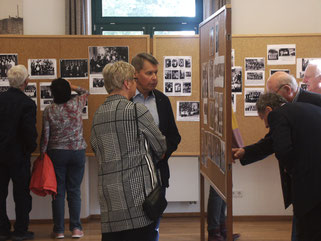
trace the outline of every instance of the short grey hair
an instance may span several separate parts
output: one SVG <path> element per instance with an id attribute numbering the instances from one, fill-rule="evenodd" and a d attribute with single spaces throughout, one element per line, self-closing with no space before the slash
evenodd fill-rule
<path id="1" fill-rule="evenodd" d="M 281 96 L 275 93 L 263 93 L 265 94 L 261 94 L 257 102 L 256 103 L 257 112 L 260 113 L 264 113 L 265 110 L 267 106 L 271 107 L 272 109 L 273 110 L 274 110 L 280 107 L 283 104 L 288 102 Z"/>
<path id="2" fill-rule="evenodd" d="M 132 80 L 134 79 L 135 69 L 132 65 L 123 61 L 117 61 L 119 62 L 111 63 L 107 64 L 104 68 L 102 74 L 103 74 L 105 87 L 108 93 L 111 93 L 113 90 L 118 89 L 122 89 L 125 80 Z"/>
<path id="3" fill-rule="evenodd" d="M 28 77 L 28 72 L 25 66 L 23 65 L 17 65 L 10 68 L 7 75 L 8 75 L 9 82 L 10 86 L 15 88 L 19 88 L 23 85 L 25 81 Z"/>

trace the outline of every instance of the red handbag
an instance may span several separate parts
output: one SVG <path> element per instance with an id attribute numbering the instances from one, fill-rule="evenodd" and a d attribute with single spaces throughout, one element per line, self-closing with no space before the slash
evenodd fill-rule
<path id="1" fill-rule="evenodd" d="M 57 193 L 57 184 L 56 177 L 53 165 L 51 160 L 47 154 L 45 153 L 43 161 L 39 156 L 35 161 L 33 165 L 33 168 L 32 175 L 29 187 L 31 191 L 37 195 L 42 196 L 51 195 L 55 196 Z"/>

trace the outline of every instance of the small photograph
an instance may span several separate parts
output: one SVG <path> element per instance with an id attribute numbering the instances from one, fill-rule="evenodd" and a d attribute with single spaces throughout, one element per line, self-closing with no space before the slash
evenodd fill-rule
<path id="1" fill-rule="evenodd" d="M 295 56 L 296 53 L 295 48 L 280 48 L 279 51 L 279 56 Z"/>
<path id="2" fill-rule="evenodd" d="M 9 69 L 13 66 L 17 65 L 18 63 L 17 54 L 0 54 L 0 78 L 2 81 L 7 80 L 7 73 Z"/>
<path id="3" fill-rule="evenodd" d="M 295 77 L 300 78 L 304 78 L 305 71 L 307 66 L 308 66 L 309 62 L 313 60 L 321 61 L 321 58 L 297 58 L 297 67 L 296 65 L 297 76 Z"/>
<path id="4" fill-rule="evenodd" d="M 231 67 L 234 67 L 235 65 L 235 49 L 232 49 L 231 52 Z"/>
<path id="5" fill-rule="evenodd" d="M 0 94 L 4 92 L 5 92 L 10 88 L 9 83 L 8 81 L 2 81 L 4 82 L 0 82 Z"/>
<path id="6" fill-rule="evenodd" d="M 216 22 L 215 27 L 215 53 L 218 54 L 219 50 L 219 26 L 218 22 Z"/>
<path id="7" fill-rule="evenodd" d="M 234 66 L 236 67 L 232 67 L 232 93 L 237 93 L 241 94 L 242 92 L 242 67 L 238 66 Z"/>
<path id="8" fill-rule="evenodd" d="M 236 112 L 236 94 L 232 93 L 231 95 L 231 99 L 233 112 Z"/>
<path id="9" fill-rule="evenodd" d="M 184 102 L 182 101 L 178 101 L 177 104 L 177 121 L 199 121 L 200 102 L 198 101 L 188 101 Z"/>
<path id="10" fill-rule="evenodd" d="M 28 59 L 28 70 L 30 78 L 31 79 L 55 79 L 57 76 L 57 68 L 56 59 Z"/>
<path id="11" fill-rule="evenodd" d="M 165 93 L 172 93 L 173 91 L 173 83 L 171 82 L 165 82 Z"/>
<path id="12" fill-rule="evenodd" d="M 245 86 L 264 86 L 265 84 L 265 71 L 247 71 L 245 74 Z"/>
<path id="13" fill-rule="evenodd" d="M 172 67 L 175 68 L 178 66 L 178 61 L 175 57 L 173 60 L 172 58 Z"/>
<path id="14" fill-rule="evenodd" d="M 274 49 L 269 49 L 268 52 L 268 60 L 278 60 L 279 53 L 278 50 Z"/>
<path id="15" fill-rule="evenodd" d="M 264 88 L 245 88 L 244 93 L 244 115 L 247 116 L 258 116 L 256 107 L 256 103 L 259 97 L 263 92 L 264 94 Z"/>
<path id="16" fill-rule="evenodd" d="M 296 45 L 294 44 L 284 44 L 280 45 L 267 45 L 267 64 L 270 65 L 294 65 L 296 61 Z"/>
<path id="17" fill-rule="evenodd" d="M 186 94 L 191 94 L 191 82 L 184 82 L 183 85 L 183 93 Z"/>
<path id="18" fill-rule="evenodd" d="M 179 58 L 181 59 L 178 59 L 179 65 L 179 67 L 184 67 L 184 62 L 185 62 L 183 58 Z"/>
<path id="19" fill-rule="evenodd" d="M 215 108 L 214 101 L 210 100 L 209 101 L 209 128 L 213 130 L 214 130 L 214 126 L 215 122 L 214 123 L 215 119 L 214 121 L 215 112 Z"/>
<path id="20" fill-rule="evenodd" d="M 60 74 L 62 78 L 72 78 L 83 79 L 88 78 L 88 60 L 86 59 L 61 59 L 60 62 L 60 70 L 61 74 Z"/>
<path id="21" fill-rule="evenodd" d="M 179 70 L 172 70 L 172 79 L 175 80 L 180 78 L 180 74 Z"/>
<path id="22" fill-rule="evenodd" d="M 165 75 L 164 73 L 165 80 L 169 80 L 172 79 L 172 71 L 170 70 L 165 70 Z"/>
<path id="23" fill-rule="evenodd" d="M 214 56 L 214 29 L 212 26 L 209 33 L 209 56 Z"/>
<path id="24" fill-rule="evenodd" d="M 187 71 L 185 72 L 186 78 L 191 78 L 191 71 Z"/>
<path id="25" fill-rule="evenodd" d="M 300 82 L 300 88 L 304 90 L 307 90 L 307 84 L 302 82 Z"/>
<path id="26" fill-rule="evenodd" d="M 174 89 L 175 93 L 180 93 L 181 91 L 181 87 L 182 89 L 181 83 L 175 83 L 174 85 Z"/>
<path id="27" fill-rule="evenodd" d="M 106 64 L 115 62 L 119 61 L 123 61 L 128 62 L 129 57 L 129 47 L 124 47 L 104 46 L 90 46 L 89 49 L 90 70 L 90 74 L 97 74 L 101 73 Z"/>
<path id="28" fill-rule="evenodd" d="M 190 58 L 186 58 L 185 61 L 185 67 L 187 68 L 191 68 L 191 56 Z"/>
<path id="29" fill-rule="evenodd" d="M 180 79 L 183 80 L 185 79 L 185 70 L 180 70 Z"/>
<path id="30" fill-rule="evenodd" d="M 165 58 L 165 68 L 170 68 L 171 66 L 171 59 L 169 58 Z"/>
<path id="31" fill-rule="evenodd" d="M 202 98 L 207 98 L 208 96 L 208 63 L 203 63 L 202 66 L 202 89 L 201 87 Z"/>
<path id="32" fill-rule="evenodd" d="M 270 69 L 270 76 L 277 72 L 284 72 L 290 74 L 290 70 L 288 69 Z"/>
<path id="33" fill-rule="evenodd" d="M 264 71 L 265 69 L 264 58 L 245 58 L 245 71 Z"/>
<path id="34" fill-rule="evenodd" d="M 247 72 L 246 75 L 246 80 L 263 80 L 264 78 L 264 72 L 260 72 L 259 71 L 255 72 Z"/>
<path id="35" fill-rule="evenodd" d="M 30 97 L 31 98 L 36 98 L 37 96 L 37 87 L 36 89 L 37 84 L 35 83 L 28 83 L 28 84 L 24 91 L 26 95 Z"/>
<path id="36" fill-rule="evenodd" d="M 104 79 L 99 75 L 97 76 L 90 76 L 90 93 L 93 94 L 107 94 L 107 92 L 104 86 Z"/>
<path id="37" fill-rule="evenodd" d="M 203 121 L 204 125 L 207 125 L 208 121 L 208 99 L 206 98 L 204 99 L 203 100 Z"/>
<path id="38" fill-rule="evenodd" d="M 38 85 L 40 85 L 40 110 L 43 111 L 46 107 L 47 106 L 53 103 L 53 98 L 50 87 L 51 83 L 52 82 L 42 82 Z"/>

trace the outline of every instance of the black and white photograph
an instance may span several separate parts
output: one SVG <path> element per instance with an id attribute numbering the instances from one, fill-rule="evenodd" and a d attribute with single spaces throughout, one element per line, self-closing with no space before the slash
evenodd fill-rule
<path id="1" fill-rule="evenodd" d="M 284 44 L 280 45 L 267 45 L 267 64 L 270 65 L 294 65 L 296 61 L 296 45 L 294 44 Z"/>
<path id="2" fill-rule="evenodd" d="M 164 81 L 163 79 L 164 85 L 164 89 L 168 88 L 168 86 L 172 86 L 171 91 L 165 91 L 165 94 L 169 96 L 190 96 L 191 94 L 191 90 L 187 89 L 192 86 L 191 85 L 192 80 L 191 61 L 191 56 L 164 56 Z M 180 85 L 174 85 L 173 87 L 173 83 L 180 83 Z M 187 86 L 186 84 L 187 82 L 191 83 Z M 166 84 L 169 83 L 171 84 Z"/>
<path id="3" fill-rule="evenodd" d="M 37 83 L 33 82 L 29 82 L 27 86 L 24 91 L 26 95 L 30 97 L 35 103 L 37 106 Z"/>
<path id="4" fill-rule="evenodd" d="M 219 131 L 219 116 L 218 118 L 219 112 L 219 93 L 215 91 L 214 94 L 214 130 L 217 134 Z"/>
<path id="5" fill-rule="evenodd" d="M 7 73 L 10 68 L 18 64 L 18 55 L 16 54 L 0 54 L 0 80 L 5 81 L 7 81 Z"/>
<path id="6" fill-rule="evenodd" d="M 265 84 L 265 65 L 264 58 L 245 58 L 245 81 L 244 85 L 247 86 L 264 86 Z"/>
<path id="7" fill-rule="evenodd" d="M 10 87 L 9 84 L 9 82 L 5 81 L 1 82 L 0 83 L 0 94 L 7 91 Z"/>
<path id="8" fill-rule="evenodd" d="M 90 72 L 90 74 L 100 74 L 102 71 L 106 64 L 115 62 L 119 61 L 123 61 L 128 62 L 129 56 L 129 47 L 125 46 L 126 47 L 110 46 L 90 46 L 89 49 Z"/>
<path id="9" fill-rule="evenodd" d="M 213 97 L 214 99 L 214 61 L 211 59 L 208 63 L 208 97 L 212 99 Z"/>
<path id="10" fill-rule="evenodd" d="M 177 121 L 199 121 L 200 111 L 200 102 L 198 101 L 178 101 L 177 104 Z"/>
<path id="11" fill-rule="evenodd" d="M 1 0 L 0 22 L 0 34 L 18 34 L 22 35 L 23 33 L 23 0 Z"/>
<path id="12" fill-rule="evenodd" d="M 261 94 L 264 93 L 264 88 L 245 88 L 244 93 L 244 115 L 247 116 L 258 116 L 258 114 L 256 108 L 256 103 Z"/>
<path id="13" fill-rule="evenodd" d="M 107 94 L 107 92 L 104 85 L 104 80 L 102 76 L 100 77 L 90 76 L 90 94 Z"/>
<path id="14" fill-rule="evenodd" d="M 238 66 L 234 66 L 236 67 L 232 67 L 232 88 L 231 86 L 232 93 L 241 94 L 242 92 L 242 67 Z"/>
<path id="15" fill-rule="evenodd" d="M 29 78 L 32 79 L 53 79 L 57 78 L 57 66 L 56 59 L 28 59 L 28 66 Z"/>
<path id="16" fill-rule="evenodd" d="M 215 49 L 214 38 L 214 27 L 211 27 L 210 31 L 209 32 L 209 56 L 214 56 Z"/>
<path id="17" fill-rule="evenodd" d="M 166 82 L 165 85 L 165 94 L 172 93 L 173 93 L 173 83 L 171 82 Z"/>
<path id="18" fill-rule="evenodd" d="M 217 87 L 224 88 L 225 74 L 225 56 L 216 56 L 216 57 L 214 60 L 214 87 Z"/>
<path id="19" fill-rule="evenodd" d="M 215 54 L 218 55 L 219 49 L 219 25 L 217 21 L 215 24 Z"/>
<path id="20" fill-rule="evenodd" d="M 217 132 L 219 136 L 222 136 L 223 134 L 224 116 L 224 107 L 223 109 L 224 103 L 224 97 L 223 93 L 219 92 L 218 95 L 218 108 L 219 106 L 218 113 L 218 128 Z"/>
<path id="21" fill-rule="evenodd" d="M 177 94 L 177 92 L 180 93 L 181 92 L 182 84 L 180 83 L 175 83 L 174 86 L 174 90 Z"/>
<path id="22" fill-rule="evenodd" d="M 203 63 L 202 66 L 202 73 L 201 94 L 202 98 L 207 98 L 208 96 L 208 63 Z"/>
<path id="23" fill-rule="evenodd" d="M 49 104 L 53 103 L 53 96 L 50 88 L 51 82 L 40 82 L 40 110 L 42 111 L 44 110 L 46 106 L 51 105 Z"/>
<path id="24" fill-rule="evenodd" d="M 277 72 L 284 72 L 290 74 L 290 70 L 288 69 L 270 69 L 270 76 Z"/>
<path id="25" fill-rule="evenodd" d="M 305 70 L 310 61 L 315 60 L 321 61 L 321 58 L 297 58 L 297 76 L 295 77 L 300 78 L 304 78 Z"/>
<path id="26" fill-rule="evenodd" d="M 182 90 L 183 94 L 187 95 L 191 95 L 192 85 L 192 83 L 190 82 L 183 82 L 183 88 Z"/>
<path id="27" fill-rule="evenodd" d="M 307 90 L 307 84 L 302 82 L 301 80 L 300 84 L 300 88 L 304 90 Z"/>
<path id="28" fill-rule="evenodd" d="M 231 52 L 231 67 L 234 67 L 235 65 L 235 49 L 232 49 Z"/>
<path id="29" fill-rule="evenodd" d="M 215 106 L 213 105 L 215 105 L 213 100 L 209 100 L 209 113 L 208 117 L 209 123 L 209 128 L 212 130 L 214 130 L 215 121 L 214 118 L 215 110 Z"/>
<path id="30" fill-rule="evenodd" d="M 206 125 L 208 124 L 208 100 L 209 99 L 205 98 L 203 100 L 203 124 Z"/>
<path id="31" fill-rule="evenodd" d="M 60 75 L 62 78 L 71 79 L 84 79 L 88 78 L 88 60 L 86 59 L 61 59 L 60 62 Z"/>

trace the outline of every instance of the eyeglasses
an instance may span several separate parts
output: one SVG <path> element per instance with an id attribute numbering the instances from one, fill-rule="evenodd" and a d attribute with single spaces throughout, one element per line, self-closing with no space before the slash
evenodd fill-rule
<path id="1" fill-rule="evenodd" d="M 138 78 L 133 78 L 133 79 L 136 83 L 138 80 Z"/>
<path id="2" fill-rule="evenodd" d="M 289 85 L 287 84 L 284 84 L 280 85 L 280 86 L 275 93 L 277 94 L 284 86 Z"/>

